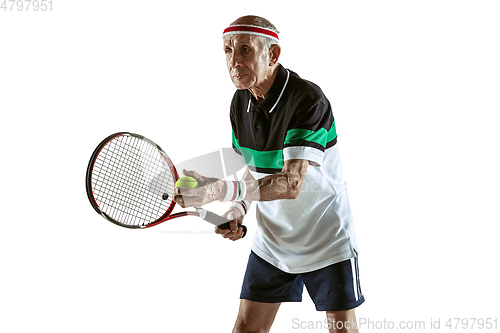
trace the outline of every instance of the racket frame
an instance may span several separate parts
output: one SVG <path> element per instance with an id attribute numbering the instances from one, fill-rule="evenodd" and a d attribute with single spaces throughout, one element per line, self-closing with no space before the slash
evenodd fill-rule
<path id="1" fill-rule="evenodd" d="M 86 189 L 88 198 L 95 211 L 109 221 L 119 226 L 131 229 L 143 229 L 151 227 L 172 219 L 185 216 L 194 216 L 199 217 L 212 224 L 224 229 L 229 228 L 229 220 L 202 208 L 196 208 L 196 211 L 187 211 L 171 214 L 176 204 L 174 200 L 172 200 L 166 212 L 158 219 L 146 225 L 132 225 L 121 223 L 117 221 L 101 210 L 96 201 L 93 193 L 92 184 L 92 176 L 95 162 L 101 151 L 109 142 L 118 137 L 127 135 L 133 137 L 146 141 L 158 149 L 159 153 L 164 159 L 171 172 L 174 183 L 179 179 L 179 175 L 172 161 L 159 145 L 144 136 L 128 132 L 117 132 L 104 139 L 95 149 L 90 159 L 86 173 Z M 242 227 L 244 232 L 243 237 L 247 234 L 247 227 L 238 223 L 238 227 Z"/>
<path id="2" fill-rule="evenodd" d="M 101 210 L 94 197 L 92 186 L 92 176 L 95 162 L 97 157 L 105 146 L 114 139 L 121 136 L 129 136 L 144 140 L 156 147 L 165 161 L 170 170 L 175 183 L 180 178 L 175 167 L 170 159 L 159 145 L 144 136 L 128 132 L 117 132 L 104 139 L 95 149 L 90 159 L 86 173 L 86 190 L 88 198 L 95 211 L 109 221 L 119 226 L 132 229 L 142 229 L 157 225 L 167 220 L 177 217 L 190 215 L 199 216 L 199 214 L 195 212 L 183 212 L 171 215 L 170 215 L 175 206 L 175 201 L 172 200 L 170 205 L 166 211 L 161 217 L 147 225 L 130 225 L 116 221 L 103 211 Z"/>

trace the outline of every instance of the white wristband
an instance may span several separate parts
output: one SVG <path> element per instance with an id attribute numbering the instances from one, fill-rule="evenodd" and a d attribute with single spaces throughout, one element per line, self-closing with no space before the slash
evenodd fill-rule
<path id="1" fill-rule="evenodd" d="M 246 186 L 246 182 L 244 181 L 239 181 L 237 182 L 240 187 L 239 194 L 235 201 L 243 201 L 246 196 L 247 189 Z"/>
<path id="2" fill-rule="evenodd" d="M 234 191 L 234 185 L 232 181 L 223 180 L 226 184 L 226 193 L 224 197 L 221 201 L 224 202 L 229 202 L 231 199 L 233 195 Z"/>
<path id="3" fill-rule="evenodd" d="M 227 187 L 226 193 L 224 197 L 221 201 L 223 202 L 236 201 L 242 200 L 245 198 L 246 194 L 246 183 L 243 181 L 231 181 L 223 180 L 226 184 L 226 189 Z"/>
<path id="4" fill-rule="evenodd" d="M 250 202 L 246 201 L 242 200 L 244 201 L 234 201 L 231 206 L 236 208 L 241 212 L 242 216 L 245 216 L 250 208 Z"/>

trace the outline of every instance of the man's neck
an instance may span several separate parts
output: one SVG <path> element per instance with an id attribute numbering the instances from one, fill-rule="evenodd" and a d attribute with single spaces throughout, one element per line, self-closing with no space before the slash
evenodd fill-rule
<path id="1" fill-rule="evenodd" d="M 276 78 L 278 71 L 278 65 L 277 65 L 270 69 L 270 70 L 268 74 L 262 81 L 259 85 L 248 89 L 252 94 L 257 101 L 257 104 L 263 101 L 271 88 Z"/>

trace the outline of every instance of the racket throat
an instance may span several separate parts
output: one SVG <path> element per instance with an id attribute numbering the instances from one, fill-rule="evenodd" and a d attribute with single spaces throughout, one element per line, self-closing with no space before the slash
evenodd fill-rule
<path id="1" fill-rule="evenodd" d="M 197 208 L 195 207 L 196 212 L 199 214 L 199 217 L 205 220 L 206 220 L 207 215 L 208 211 L 205 209 L 201 208 Z M 208 221 L 208 222 L 212 223 L 209 221 Z"/>

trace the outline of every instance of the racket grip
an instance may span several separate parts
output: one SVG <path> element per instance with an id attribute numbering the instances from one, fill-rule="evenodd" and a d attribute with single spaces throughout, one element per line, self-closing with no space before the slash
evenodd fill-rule
<path id="1" fill-rule="evenodd" d="M 197 208 L 197 213 L 200 214 L 200 217 L 208 222 L 217 226 L 221 229 L 230 229 L 229 222 L 231 222 L 227 219 L 212 212 L 206 210 L 202 208 Z M 238 222 L 238 227 L 242 227 L 243 229 L 243 234 L 242 238 L 246 236 L 247 231 L 247 227 L 246 226 L 239 223 Z"/>
<path id="2" fill-rule="evenodd" d="M 243 234 L 242 238 L 246 236 L 247 231 L 247 227 L 246 226 L 239 223 L 238 224 L 238 228 L 241 227 L 243 228 Z M 218 228 L 223 229 L 229 229 L 230 227 L 229 222 L 227 222 L 223 224 L 218 226 Z"/>

